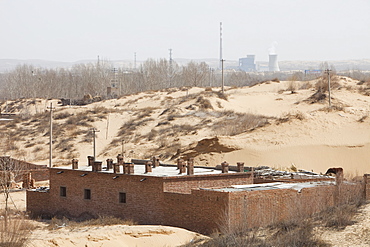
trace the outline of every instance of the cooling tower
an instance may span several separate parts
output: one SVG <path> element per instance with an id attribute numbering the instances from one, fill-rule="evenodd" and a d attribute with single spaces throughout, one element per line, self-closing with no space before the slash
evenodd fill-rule
<path id="1" fill-rule="evenodd" d="M 270 54 L 269 57 L 269 71 L 280 71 L 278 64 L 277 55 L 278 54 Z"/>

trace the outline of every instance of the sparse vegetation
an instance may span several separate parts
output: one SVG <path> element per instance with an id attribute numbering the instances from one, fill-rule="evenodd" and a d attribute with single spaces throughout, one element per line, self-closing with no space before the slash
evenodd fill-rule
<path id="1" fill-rule="evenodd" d="M 69 219 L 65 217 L 57 218 L 59 217 L 53 217 L 49 222 L 49 227 L 47 227 L 51 230 L 56 230 L 62 227 L 73 228 L 83 227 L 88 226 L 98 226 L 119 225 L 136 225 L 137 223 L 132 220 L 130 220 L 119 218 L 112 216 L 98 216 L 100 217 L 79 221 Z"/>
<path id="2" fill-rule="evenodd" d="M 31 235 L 31 231 L 35 228 L 32 223 L 26 220 L 25 216 L 12 216 L 7 219 L 3 216 L 0 220 L 0 247 L 20 247 L 25 246 Z"/>
<path id="3" fill-rule="evenodd" d="M 223 111 L 220 115 L 220 119 L 214 124 L 212 128 L 216 136 L 217 135 L 234 136 L 254 129 L 260 127 L 267 125 L 269 123 L 267 117 L 260 115 L 248 113 L 237 113 L 233 111 Z"/>

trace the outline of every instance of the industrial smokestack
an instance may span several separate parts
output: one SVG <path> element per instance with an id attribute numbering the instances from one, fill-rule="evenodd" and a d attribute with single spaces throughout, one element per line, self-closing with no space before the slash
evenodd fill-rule
<path id="1" fill-rule="evenodd" d="M 278 54 L 270 54 L 269 57 L 269 71 L 273 71 L 272 72 L 276 71 L 280 71 L 278 64 L 277 55 Z"/>

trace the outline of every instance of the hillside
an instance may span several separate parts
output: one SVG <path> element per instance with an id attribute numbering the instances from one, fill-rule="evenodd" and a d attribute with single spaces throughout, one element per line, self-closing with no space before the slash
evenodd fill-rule
<path id="1" fill-rule="evenodd" d="M 55 107 L 53 126 L 54 140 L 53 145 L 54 149 L 53 164 L 58 166 L 70 163 L 71 158 L 77 158 L 83 163 L 87 162 L 86 156 L 93 154 L 91 127 L 100 131 L 96 133 L 96 147 L 97 159 L 102 160 L 114 157 L 123 151 L 126 159 L 135 158 L 147 158 L 158 154 L 164 161 L 173 163 L 179 157 L 194 157 L 197 165 L 215 166 L 225 160 L 232 164 L 243 160 L 247 166 L 267 165 L 279 168 L 293 166 L 318 172 L 325 172 L 328 167 L 340 166 L 353 175 L 360 175 L 370 170 L 367 165 L 370 159 L 367 155 L 370 147 L 369 98 L 366 85 L 346 77 L 337 77 L 332 80 L 332 99 L 333 109 L 328 109 L 328 98 L 314 97 L 319 81 L 301 82 L 284 81 L 280 82 L 268 81 L 252 87 L 236 88 L 227 88 L 223 95 L 218 88 L 188 88 L 154 91 L 125 96 L 121 98 L 97 102 L 83 107 L 57 105 L 57 100 L 52 100 Z M 4 154 L 42 164 L 48 164 L 49 113 L 45 112 L 51 101 L 40 99 L 7 101 L 7 111 L 19 115 L 14 121 L 0 121 L 1 137 L 0 151 Z M 6 102 L 0 105 L 4 113 Z"/>

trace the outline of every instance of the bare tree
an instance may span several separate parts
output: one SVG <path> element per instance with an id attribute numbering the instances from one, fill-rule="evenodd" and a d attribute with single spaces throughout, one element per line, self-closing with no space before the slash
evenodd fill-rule
<path id="1" fill-rule="evenodd" d="M 182 74 L 183 80 L 185 85 L 190 86 L 197 87 L 206 86 L 208 81 L 209 75 L 210 72 L 209 67 L 205 62 L 200 62 L 202 63 L 198 64 L 194 62 L 189 62 L 186 67 L 185 65 L 182 70 Z"/>
<path id="2" fill-rule="evenodd" d="M 16 177 L 21 175 L 19 167 L 19 163 L 14 160 L 9 156 L 3 156 L 1 157 L 0 158 L 0 186 L 5 198 L 5 224 L 7 224 L 8 215 L 9 207 L 10 194 L 12 187 L 15 182 Z"/>

